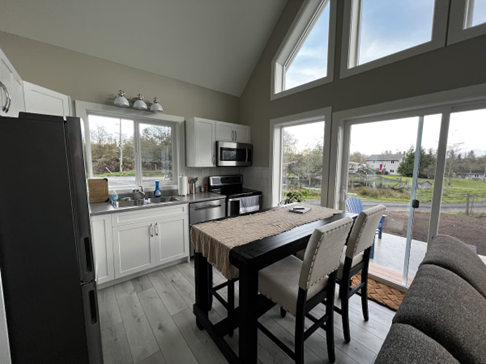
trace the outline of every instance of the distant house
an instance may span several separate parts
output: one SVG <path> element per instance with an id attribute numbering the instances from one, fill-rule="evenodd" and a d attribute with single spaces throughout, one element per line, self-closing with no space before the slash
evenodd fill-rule
<path id="1" fill-rule="evenodd" d="M 455 174 L 460 178 L 465 178 L 463 179 L 473 180 L 486 181 L 486 170 L 471 170 L 469 171 L 459 171 Z"/>
<path id="2" fill-rule="evenodd" d="M 387 171 L 390 175 L 398 175 L 397 169 L 400 164 L 403 160 L 406 154 L 386 154 L 372 155 L 367 158 L 366 162 L 369 168 L 378 170 L 381 172 Z"/>

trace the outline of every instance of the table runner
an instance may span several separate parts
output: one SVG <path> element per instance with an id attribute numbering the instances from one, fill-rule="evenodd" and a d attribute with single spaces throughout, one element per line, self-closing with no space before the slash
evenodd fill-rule
<path id="1" fill-rule="evenodd" d="M 200 253 L 228 279 L 232 279 L 229 260 L 229 254 L 231 249 L 248 243 L 288 231 L 296 227 L 320 220 L 325 219 L 342 212 L 337 210 L 314 205 L 302 204 L 298 205 L 311 208 L 310 211 L 304 214 L 299 214 L 288 211 L 297 204 L 293 204 L 288 206 L 260 213 L 237 217 L 219 221 L 207 222 L 193 226 L 191 230 L 191 239 L 194 245 L 196 252 Z"/>

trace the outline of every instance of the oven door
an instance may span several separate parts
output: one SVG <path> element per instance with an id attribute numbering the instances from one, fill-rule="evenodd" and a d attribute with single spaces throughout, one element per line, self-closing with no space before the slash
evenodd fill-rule
<path id="1" fill-rule="evenodd" d="M 233 198 L 228 199 L 227 210 L 227 216 L 233 216 L 251 212 L 259 211 L 261 209 L 262 201 L 262 194 L 258 195 L 254 195 L 245 197 Z"/>
<path id="2" fill-rule="evenodd" d="M 229 142 L 217 142 L 217 166 L 252 166 L 252 145 L 250 144 L 239 143 Z"/>

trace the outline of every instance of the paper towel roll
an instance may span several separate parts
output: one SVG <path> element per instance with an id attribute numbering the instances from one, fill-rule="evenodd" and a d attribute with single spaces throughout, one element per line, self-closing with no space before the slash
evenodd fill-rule
<path id="1" fill-rule="evenodd" d="M 183 175 L 184 176 L 179 176 L 178 183 L 178 192 L 179 196 L 186 196 L 188 193 L 188 177 Z"/>

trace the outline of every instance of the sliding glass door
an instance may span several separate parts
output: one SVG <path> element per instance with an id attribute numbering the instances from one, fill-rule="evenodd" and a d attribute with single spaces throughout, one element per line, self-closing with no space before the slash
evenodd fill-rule
<path id="1" fill-rule="evenodd" d="M 445 165 L 444 182 L 440 210 L 439 233 L 456 237 L 465 243 L 486 262 L 486 131 L 486 109 L 480 109 L 468 111 L 457 111 L 453 110 L 450 117 Z"/>
<path id="2" fill-rule="evenodd" d="M 431 192 L 434 180 L 436 152 L 441 120 L 441 115 L 428 115 L 392 120 L 358 123 L 348 125 L 349 145 L 348 166 L 345 179 L 346 201 L 345 205 L 348 211 L 355 212 L 381 204 L 385 205 L 387 209 L 380 225 L 373 249 L 370 269 L 371 273 L 398 284 L 410 284 L 425 253 L 430 212 Z"/>

